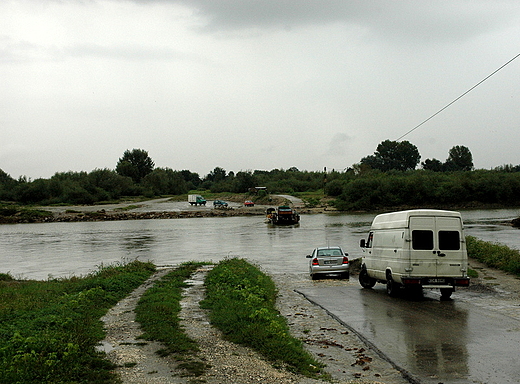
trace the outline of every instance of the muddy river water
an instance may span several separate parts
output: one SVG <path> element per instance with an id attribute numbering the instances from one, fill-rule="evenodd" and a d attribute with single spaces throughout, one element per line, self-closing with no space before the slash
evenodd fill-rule
<path id="1" fill-rule="evenodd" d="M 365 236 L 375 214 L 317 214 L 303 216 L 299 226 L 275 227 L 265 224 L 262 216 L 246 216 L 242 217 L 147 220 L 0 225 L 0 272 L 8 272 L 18 278 L 44 279 L 55 277 L 86 274 L 99 266 L 132 260 L 152 261 L 158 265 L 173 265 L 191 260 L 204 261 L 218 261 L 226 257 L 244 257 L 260 265 L 269 273 L 288 272 L 306 272 L 308 268 L 305 256 L 316 246 L 338 244 L 348 251 L 351 258 L 361 257 L 359 240 Z M 520 230 L 501 223 L 520 216 L 520 210 L 475 210 L 462 212 L 467 234 L 486 240 L 505 244 L 513 248 L 520 249 Z"/>

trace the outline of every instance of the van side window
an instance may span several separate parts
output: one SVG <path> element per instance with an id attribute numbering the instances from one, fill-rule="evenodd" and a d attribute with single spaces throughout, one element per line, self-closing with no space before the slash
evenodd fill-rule
<path id="1" fill-rule="evenodd" d="M 373 232 L 370 232 L 368 236 L 367 242 L 365 247 L 367 248 L 371 248 L 373 243 Z"/>
<path id="2" fill-rule="evenodd" d="M 460 241 L 459 232 L 457 231 L 439 231 L 439 249 L 442 250 L 459 250 L 460 248 Z"/>
<path id="3" fill-rule="evenodd" d="M 412 248 L 415 250 L 433 250 L 433 231 L 427 230 L 412 230 Z"/>

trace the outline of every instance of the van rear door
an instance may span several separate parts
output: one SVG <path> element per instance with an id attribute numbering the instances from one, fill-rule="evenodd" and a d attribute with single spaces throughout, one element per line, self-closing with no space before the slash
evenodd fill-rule
<path id="1" fill-rule="evenodd" d="M 464 254 L 461 241 L 462 235 L 462 227 L 460 218 L 456 217 L 430 216 L 410 216 L 411 246 L 410 261 L 414 276 L 437 277 L 450 277 L 461 276 L 461 268 L 464 262 Z M 435 283 L 443 283 L 439 281 Z"/>
<path id="2" fill-rule="evenodd" d="M 437 261 L 437 272 L 438 276 L 452 276 L 457 277 L 462 275 L 461 269 L 462 267 L 466 268 L 467 259 L 465 256 L 465 252 L 463 239 L 462 224 L 461 219 L 457 217 L 444 217 L 436 217 L 437 244 L 437 253 L 439 257 Z"/>

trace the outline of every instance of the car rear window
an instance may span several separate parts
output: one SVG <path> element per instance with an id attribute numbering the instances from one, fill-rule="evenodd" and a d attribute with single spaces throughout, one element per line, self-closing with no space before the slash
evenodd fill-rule
<path id="1" fill-rule="evenodd" d="M 330 257 L 331 256 L 341 256 L 341 250 L 337 249 L 328 249 L 326 250 L 319 250 L 318 252 L 318 256 Z"/>

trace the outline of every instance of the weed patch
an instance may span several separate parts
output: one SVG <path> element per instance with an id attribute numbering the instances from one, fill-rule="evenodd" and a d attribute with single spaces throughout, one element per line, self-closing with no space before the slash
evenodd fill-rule
<path id="1" fill-rule="evenodd" d="M 104 358 L 106 354 L 96 351 L 95 347 L 104 337 L 103 324 L 99 319 L 111 307 L 141 284 L 154 272 L 155 268 L 152 264 L 135 261 L 126 265 L 103 267 L 98 271 L 82 278 L 78 277 L 45 281 L 15 281 L 3 279 L 0 283 L 0 383 L 27 383 L 42 382 L 65 383 L 115 383 L 116 379 L 111 370 L 114 366 Z"/>
<path id="2" fill-rule="evenodd" d="M 278 365 L 282 365 L 291 371 L 312 377 L 323 376 L 323 365 L 318 362 L 304 349 L 301 341 L 291 336 L 285 318 L 281 316 L 274 306 L 277 292 L 274 282 L 255 266 L 242 259 L 233 258 L 222 261 L 208 274 L 205 281 L 206 289 L 206 299 L 200 304 L 205 308 L 211 309 L 210 320 L 216 327 L 220 329 L 228 340 L 253 348 Z"/>

